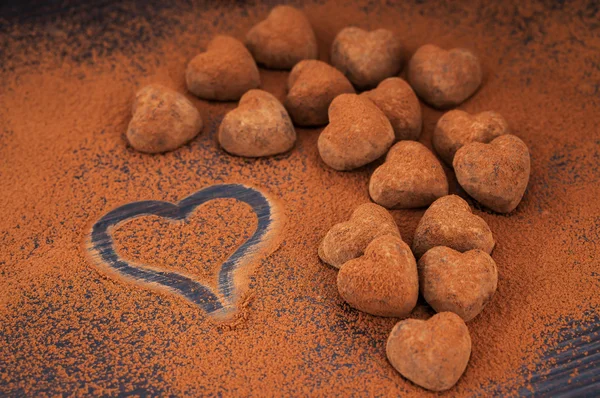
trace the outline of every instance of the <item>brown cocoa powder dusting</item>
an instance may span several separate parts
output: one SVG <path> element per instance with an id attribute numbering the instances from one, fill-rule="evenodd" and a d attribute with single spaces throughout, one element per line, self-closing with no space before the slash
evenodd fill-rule
<path id="1" fill-rule="evenodd" d="M 385 342 L 396 320 L 375 317 L 350 309 L 336 292 L 336 270 L 319 262 L 317 245 L 332 225 L 348 219 L 354 208 L 369 200 L 367 185 L 376 163 L 351 172 L 336 172 L 322 163 L 316 146 L 320 129 L 299 129 L 295 149 L 277 157 L 251 160 L 226 155 L 219 147 L 215 136 L 221 119 L 235 104 L 211 103 L 186 95 L 199 109 L 206 124 L 201 134 L 184 147 L 163 155 L 143 155 L 127 147 L 125 136 L 134 92 L 151 81 L 185 92 L 185 66 L 217 32 L 243 38 L 248 29 L 267 15 L 268 6 L 244 7 L 224 5 L 205 10 L 199 4 L 137 14 L 127 3 L 109 9 L 108 17 L 131 13 L 129 23 L 110 25 L 109 29 L 78 23 L 77 15 L 54 22 L 10 24 L 0 34 L 3 62 L 0 77 L 0 173 L 3 183 L 0 227 L 0 393 L 9 395 L 112 394 L 337 395 L 385 395 L 422 396 L 427 392 L 402 378 L 385 359 Z M 475 205 L 474 212 L 488 223 L 498 243 L 492 255 L 498 267 L 498 291 L 482 313 L 469 323 L 473 352 L 465 374 L 447 396 L 467 396 L 482 391 L 514 394 L 521 388 L 528 388 L 532 370 L 548 371 L 554 363 L 540 358 L 557 346 L 559 330 L 572 322 L 585 328 L 597 315 L 600 298 L 597 258 L 600 222 L 600 171 L 598 167 L 600 136 L 599 64 L 598 13 L 583 2 L 553 9 L 538 3 L 457 3 L 399 4 L 392 7 L 351 1 L 344 5 L 330 3 L 305 5 L 304 9 L 318 37 L 323 60 L 337 31 L 348 25 L 394 30 L 411 55 L 420 44 L 433 43 L 444 48 L 469 47 L 481 58 L 485 78 L 480 90 L 460 108 L 472 113 L 495 109 L 530 149 L 532 175 L 522 202 L 510 216 L 490 213 Z M 227 181 L 262 187 L 283 202 L 288 224 L 280 249 L 259 264 L 242 315 L 235 324 L 218 325 L 182 297 L 118 280 L 96 269 L 85 252 L 84 242 L 90 226 L 106 212 L 127 202 L 151 199 L 176 201 L 206 186 Z M 404 240 L 409 246 L 423 210 L 392 210 Z M 284 100 L 287 72 L 261 71 L 261 88 Z M 178 257 L 177 226 L 158 226 L 161 233 L 169 253 L 154 248 L 157 259 Z M 424 126 L 420 141 L 431 149 L 431 136 L 441 113 L 422 104 Z M 143 235 L 144 227 L 155 229 L 152 219 L 139 219 L 119 232 Z M 213 250 L 222 231 L 215 231 L 211 239 L 188 247 L 203 253 Z M 411 316 L 426 320 L 433 313 L 421 302 Z M 451 192 L 466 198 L 448 167 Z M 235 205 L 228 217 L 245 219 L 248 211 Z M 136 32 L 147 32 L 139 42 L 126 39 Z M 139 242 L 139 249 L 149 247 L 152 237 Z M 233 233 L 251 226 L 242 222 Z M 222 227 L 215 219 L 205 226 Z M 215 259 L 228 253 L 210 253 Z"/>
<path id="2" fill-rule="evenodd" d="M 217 284 L 216 278 L 219 267 L 229 255 L 249 238 L 257 227 L 257 219 L 250 206 L 233 199 L 219 199 L 207 203 L 199 207 L 185 220 L 173 222 L 157 216 L 147 216 L 127 221 L 120 225 L 112 233 L 117 253 L 122 257 L 139 265 L 182 273 L 196 278 L 215 288 Z"/>

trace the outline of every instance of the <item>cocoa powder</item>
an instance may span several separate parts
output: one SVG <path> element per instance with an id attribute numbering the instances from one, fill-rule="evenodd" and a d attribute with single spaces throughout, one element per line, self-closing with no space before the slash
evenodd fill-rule
<path id="1" fill-rule="evenodd" d="M 3 183 L 0 228 L 0 393 L 8 395 L 114 395 L 118 394 L 195 395 L 382 395 L 423 396 L 426 392 L 400 376 L 385 359 L 385 342 L 397 319 L 373 317 L 349 308 L 336 291 L 336 270 L 319 262 L 316 247 L 332 225 L 348 219 L 353 209 L 369 200 L 367 184 L 375 164 L 344 174 L 322 164 L 316 147 L 320 129 L 298 129 L 298 141 L 293 151 L 277 157 L 251 160 L 229 156 L 217 146 L 216 134 L 220 120 L 235 104 L 208 103 L 188 95 L 206 121 L 202 134 L 183 147 L 163 155 L 140 154 L 127 147 L 125 136 L 134 92 L 147 83 L 161 83 L 185 93 L 185 66 L 217 32 L 243 38 L 248 29 L 267 15 L 269 6 L 184 4 L 137 6 L 125 2 L 98 10 L 71 10 L 62 18 L 36 16 L 0 23 L 0 52 L 3 60 L 0 75 L 0 174 Z M 400 3 L 392 7 L 353 1 L 343 5 L 335 2 L 303 6 L 319 40 L 323 60 L 336 33 L 347 25 L 391 29 L 402 39 L 410 56 L 421 44 L 432 43 L 444 48 L 468 47 L 478 54 L 485 72 L 481 89 L 460 107 L 471 114 L 492 109 L 503 115 L 515 133 L 526 142 L 532 155 L 530 184 L 519 207 L 508 217 L 476 208 L 474 212 L 489 224 L 497 243 L 492 256 L 499 270 L 498 291 L 482 313 L 468 324 L 472 342 L 471 360 L 464 374 L 448 395 L 510 394 L 539 388 L 537 373 L 546 374 L 556 363 L 543 357 L 557 350 L 561 329 L 574 325 L 589 329 L 598 312 L 598 265 L 600 173 L 598 168 L 600 119 L 598 53 L 598 10 L 584 1 L 547 6 L 542 3 L 504 2 L 500 4 L 461 2 Z M 206 186 L 225 182 L 251 183 L 282 199 L 289 223 L 280 250 L 259 263 L 245 309 L 235 324 L 217 325 L 192 304 L 172 293 L 140 287 L 97 271 L 82 245 L 92 223 L 116 206 L 136 200 L 157 199 L 174 202 Z M 186 243 L 160 227 L 166 243 L 157 259 L 177 259 L 163 267 L 184 267 L 187 257 L 176 253 Z M 392 210 L 404 240 L 410 245 L 423 210 Z M 261 88 L 284 100 L 287 73 L 261 70 Z M 419 140 L 431 149 L 431 135 L 442 112 L 423 106 L 423 132 Z M 198 253 L 212 253 L 215 265 L 224 253 L 213 253 L 219 242 L 218 236 L 198 246 Z M 433 312 L 421 301 L 411 316 L 427 320 Z M 124 235 L 143 233 L 142 224 L 122 226 Z M 450 192 L 469 199 L 458 187 L 449 168 Z M 247 219 L 243 208 L 233 207 L 228 217 Z M 575 384 L 578 372 L 566 372 Z"/>

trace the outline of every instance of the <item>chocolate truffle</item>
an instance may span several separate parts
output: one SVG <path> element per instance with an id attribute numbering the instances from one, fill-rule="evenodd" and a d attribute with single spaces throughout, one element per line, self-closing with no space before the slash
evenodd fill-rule
<path id="1" fill-rule="evenodd" d="M 369 192 L 373 201 L 389 209 L 410 208 L 427 206 L 437 199 L 448 194 L 448 182 L 442 166 L 433 153 L 422 144 L 414 141 L 400 141 L 391 148 L 384 163 L 374 171 L 369 184 Z"/>
<path id="2" fill-rule="evenodd" d="M 453 163 L 457 179 L 462 188 L 471 196 L 485 206 L 499 213 L 509 213 L 517 207 L 521 200 L 528 184 L 530 172 L 530 158 L 527 146 L 522 140 L 515 136 L 510 134 L 500 136 L 488 144 L 475 142 L 465 145 L 457 151 Z"/>
<path id="3" fill-rule="evenodd" d="M 373 90 L 364 92 L 360 95 L 365 96 L 374 102 L 383 112 L 389 120 L 394 130 L 395 134 L 396 140 L 418 140 L 421 133 L 422 125 L 422 121 L 421 108 L 417 97 L 410 86 L 402 79 L 393 77 L 384 80 Z"/>
<path id="4" fill-rule="evenodd" d="M 316 38 L 311 25 L 303 12 L 290 6 L 277 6 L 272 9 L 267 18 L 256 25 L 247 33 L 245 43 L 258 63 L 268 68 L 281 69 L 289 69 L 302 60 L 307 59 L 316 59 L 318 55 L 318 48 Z"/>
<path id="5" fill-rule="evenodd" d="M 415 256 L 419 258 L 430 249 L 436 246 L 446 246 L 458 251 L 463 252 L 474 249 L 481 249 L 490 255 L 495 245 L 495 241 L 488 225 L 482 218 L 473 214 L 467 202 L 458 196 L 454 195 L 447 195 L 436 200 L 426 211 L 420 221 L 415 232 L 412 247 Z"/>
<path id="6" fill-rule="evenodd" d="M 330 123 L 322 132 L 318 140 L 318 149 L 322 159 L 329 166 L 337 170 L 351 170 L 365 165 L 377 159 L 386 153 L 392 144 L 395 138 L 394 132 L 390 123 L 382 111 L 369 99 L 353 94 L 341 94 L 332 101 L 328 111 Z"/>
<path id="7" fill-rule="evenodd" d="M 458 315 L 466 322 L 470 321 L 481 312 L 493 296 L 497 288 L 498 274 L 495 262 L 489 255 L 483 251 L 476 249 L 461 253 L 450 248 L 441 246 L 437 246 L 426 252 L 418 262 L 419 282 L 421 293 L 430 306 L 438 312 L 450 311 Z"/>
<path id="8" fill-rule="evenodd" d="M 466 369 L 471 353 L 471 340 L 468 328 L 463 320 L 456 314 L 449 312 L 443 312 L 435 315 L 427 321 L 414 319 L 409 319 L 398 322 L 393 329 L 387 341 L 386 350 L 387 358 L 394 368 L 403 376 L 418 385 L 432 391 L 446 391 L 455 385 Z"/>
<path id="9" fill-rule="evenodd" d="M 453 110 L 444 114 L 439 120 L 433 134 L 433 146 L 440 157 L 449 165 L 451 165 L 457 150 L 466 144 L 473 142 L 477 142 L 488 143 L 499 136 L 509 133 L 509 128 L 507 122 L 498 112 L 488 111 L 472 115 L 466 112 L 459 110 Z"/>
<path id="10" fill-rule="evenodd" d="M 409 247 L 400 237 L 392 235 L 385 235 L 376 238 L 368 245 L 363 256 L 349 261 L 343 264 L 338 274 L 337 281 L 338 290 L 343 299 L 350 305 L 359 310 L 373 315 L 393 317 L 407 317 L 415 306 L 418 298 L 418 277 L 415 259 Z"/>
<path id="11" fill-rule="evenodd" d="M 206 52 L 201 53 L 191 60 L 186 69 L 186 79 L 188 90 L 200 98 L 211 100 L 237 100 L 246 92 L 251 89 L 256 88 L 260 85 L 260 78 L 257 66 L 251 55 L 243 44 L 235 38 L 227 36 L 216 36 L 207 46 Z"/>
<path id="12" fill-rule="evenodd" d="M 387 78 L 397 75 L 402 67 L 402 50 L 399 40 L 391 31 L 384 29 L 379 29 L 369 32 L 357 27 L 348 27 L 341 30 L 334 39 L 331 50 L 331 63 L 346 75 L 351 82 L 359 89 L 366 89 L 375 87 L 378 83 Z"/>
<path id="13" fill-rule="evenodd" d="M 296 134 L 292 123 L 283 105 L 272 95 L 265 91 L 255 89 L 247 92 L 242 97 L 237 108 L 226 114 L 219 128 L 218 139 L 221 146 L 229 153 L 247 157 L 258 157 L 274 155 L 288 151 L 293 147 L 296 140 Z"/>
<path id="14" fill-rule="evenodd" d="M 371 203 L 365 203 L 356 208 L 348 221 L 342 222 L 335 225 L 328 231 L 320 245 L 318 253 L 321 260 L 337 268 L 346 262 L 362 255 L 368 244 L 377 237 L 384 235 L 392 235 L 400 237 L 400 233 L 396 224 L 393 218 L 389 212 L 381 206 Z"/>
<path id="15" fill-rule="evenodd" d="M 288 93 L 285 101 L 285 105 L 295 124 L 302 126 L 315 126 L 328 124 L 328 109 L 334 98 L 343 93 L 355 93 L 354 88 L 348 80 L 340 71 L 321 61 L 315 60 L 303 60 L 294 66 L 288 78 Z"/>
<path id="16" fill-rule="evenodd" d="M 145 87 L 138 91 L 132 108 L 133 116 L 129 124 L 126 135 L 128 141 L 133 148 L 139 151 L 149 153 L 159 153 L 173 150 L 185 144 L 194 138 L 202 130 L 203 122 L 199 112 L 189 100 L 182 94 L 161 85 L 153 84 Z"/>
<path id="17" fill-rule="evenodd" d="M 418 49 L 409 62 L 407 70 L 408 81 L 417 94 L 426 102 L 437 108 L 446 108 L 455 106 L 463 102 L 475 93 L 482 81 L 482 73 L 479 59 L 470 50 L 459 48 L 447 51 L 431 44 L 427 44 Z"/>

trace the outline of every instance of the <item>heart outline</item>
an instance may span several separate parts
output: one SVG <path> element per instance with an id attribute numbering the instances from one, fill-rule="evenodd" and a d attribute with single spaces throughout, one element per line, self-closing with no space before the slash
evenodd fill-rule
<path id="1" fill-rule="evenodd" d="M 157 285 L 182 296 L 204 310 L 208 315 L 218 319 L 226 319 L 235 314 L 237 302 L 242 295 L 234 283 L 235 274 L 261 254 L 268 255 L 277 248 L 279 242 L 273 239 L 281 228 L 283 222 L 277 203 L 255 188 L 241 184 L 219 184 L 204 188 L 182 199 L 175 204 L 167 201 L 151 200 L 131 202 L 111 210 L 94 223 L 88 234 L 87 249 L 97 266 L 115 272 L 126 279 L 152 286 Z M 235 250 L 219 267 L 217 292 L 204 284 L 186 275 L 173 271 L 161 271 L 146 267 L 141 267 L 120 257 L 115 250 L 111 232 L 122 223 L 143 216 L 155 215 L 173 222 L 184 220 L 201 205 L 217 199 L 235 199 L 249 205 L 257 217 L 258 223 L 253 235 Z"/>

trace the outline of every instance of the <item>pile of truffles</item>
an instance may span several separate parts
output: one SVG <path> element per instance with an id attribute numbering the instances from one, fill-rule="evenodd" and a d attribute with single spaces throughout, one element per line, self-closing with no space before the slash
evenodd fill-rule
<path id="1" fill-rule="evenodd" d="M 372 202 L 356 209 L 349 221 L 333 226 L 319 246 L 319 258 L 340 270 L 337 279 L 339 294 L 352 306 L 373 315 L 404 318 L 411 314 L 420 293 L 438 314 L 427 321 L 405 320 L 398 323 L 392 331 L 387 344 L 388 360 L 403 376 L 424 387 L 438 392 L 453 387 L 464 371 L 470 356 L 471 344 L 466 322 L 480 313 L 496 291 L 497 269 L 490 255 L 496 243 L 486 222 L 472 213 L 467 201 L 450 194 L 446 171 L 435 153 L 419 142 L 423 123 L 420 99 L 434 108 L 446 109 L 460 105 L 479 89 L 483 76 L 479 59 L 471 51 L 460 48 L 446 50 L 430 44 L 423 45 L 408 59 L 398 37 L 388 29 L 368 31 L 353 26 L 342 29 L 331 44 L 330 65 L 318 59 L 319 49 L 313 28 L 303 11 L 287 6 L 278 6 L 248 32 L 243 42 L 224 34 L 213 38 L 204 51 L 191 59 L 184 74 L 189 93 L 206 100 L 239 101 L 238 107 L 225 115 L 218 130 L 219 145 L 229 154 L 246 157 L 274 156 L 293 149 L 297 137 L 294 125 L 308 127 L 325 126 L 318 139 L 318 151 L 324 164 L 338 171 L 353 170 L 379 160 L 367 186 Z M 441 160 L 454 171 L 462 189 L 475 200 L 495 212 L 508 213 L 514 210 L 522 199 L 529 180 L 530 160 L 527 144 L 511 133 L 505 119 L 493 110 L 473 115 L 460 110 L 450 110 L 440 118 L 433 134 L 433 147 Z M 136 95 L 132 117 L 126 136 L 131 146 L 140 152 L 159 153 L 173 150 L 192 140 L 204 127 L 199 111 L 183 94 L 156 84 L 142 88 Z M 427 207 L 410 248 L 403 240 L 389 210 Z M 284 103 L 260 88 L 259 65 L 266 68 L 290 70 Z"/>
<path id="2" fill-rule="evenodd" d="M 471 354 L 471 343 L 469 331 L 465 323 L 477 316 L 492 298 L 497 288 L 498 274 L 495 262 L 490 255 L 495 245 L 495 240 L 489 227 L 483 219 L 473 214 L 467 202 L 456 195 L 446 195 L 434 201 L 424 214 L 416 229 L 412 247 L 405 243 L 391 214 L 385 208 L 373 203 L 366 203 L 355 209 L 349 220 L 335 225 L 326 234 L 319 247 L 318 253 L 322 261 L 338 269 L 337 286 L 340 295 L 351 307 L 375 316 L 407 318 L 415 308 L 420 292 L 429 305 L 438 313 L 427 321 L 408 319 L 397 322 L 388 339 L 386 349 L 388 360 L 399 373 L 416 384 L 433 391 L 443 391 L 452 387 L 465 371 Z"/>

